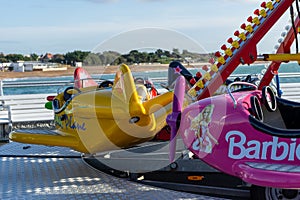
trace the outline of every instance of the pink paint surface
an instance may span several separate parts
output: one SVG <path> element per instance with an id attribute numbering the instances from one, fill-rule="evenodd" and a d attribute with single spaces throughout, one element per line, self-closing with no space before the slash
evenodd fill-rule
<path id="1" fill-rule="evenodd" d="M 184 142 L 188 149 L 205 162 L 217 169 L 223 172 L 240 178 L 249 183 L 262 186 L 286 188 L 300 188 L 300 138 L 280 138 L 266 134 L 255 129 L 249 122 L 250 97 L 256 95 L 260 100 L 261 96 L 261 91 L 245 92 L 233 93 L 234 97 L 237 101 L 237 106 L 234 108 L 233 100 L 227 94 L 204 99 L 196 102 L 190 105 L 183 111 L 180 125 L 179 132 Z"/>

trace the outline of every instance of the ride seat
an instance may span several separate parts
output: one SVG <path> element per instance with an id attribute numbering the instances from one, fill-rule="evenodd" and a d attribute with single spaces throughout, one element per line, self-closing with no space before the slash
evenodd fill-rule
<path id="1" fill-rule="evenodd" d="M 149 95 L 147 91 L 147 88 L 142 84 L 137 84 L 136 87 L 137 93 L 139 97 L 142 102 L 145 101 L 149 100 L 150 99 Z"/>
<path id="2" fill-rule="evenodd" d="M 300 117 L 300 103 L 286 99 L 281 98 L 277 98 L 278 105 L 278 109 L 279 109 L 282 115 L 282 117 L 286 125 L 287 129 L 300 129 L 300 125 L 299 121 Z"/>
<path id="3" fill-rule="evenodd" d="M 262 93 L 261 107 L 263 114 L 264 118 L 263 122 L 273 127 L 284 129 L 288 128 L 287 127 L 282 115 L 282 114 L 278 107 L 278 97 L 276 97 L 276 95 L 273 89 L 269 86 L 265 86 L 264 88 L 263 86 Z"/>
<path id="4" fill-rule="evenodd" d="M 278 108 L 273 112 L 268 111 L 264 105 L 263 104 L 262 109 L 264 118 L 263 123 L 265 123 L 271 126 L 279 128 L 286 129 L 286 126 L 281 114 L 280 110 Z"/>

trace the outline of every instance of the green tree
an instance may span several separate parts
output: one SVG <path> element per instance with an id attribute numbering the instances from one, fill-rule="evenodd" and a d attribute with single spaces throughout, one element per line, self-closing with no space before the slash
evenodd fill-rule
<path id="1" fill-rule="evenodd" d="M 104 65 L 106 65 L 114 63 L 115 60 L 119 57 L 120 57 L 120 54 L 114 51 L 104 51 L 101 55 L 101 57 L 100 55 L 102 61 Z"/>
<path id="2" fill-rule="evenodd" d="M 119 65 L 125 63 L 127 63 L 127 60 L 122 56 L 118 56 L 120 57 L 116 58 L 112 64 L 115 65 Z"/>
<path id="3" fill-rule="evenodd" d="M 9 61 L 14 62 L 15 62 L 24 60 L 24 56 L 21 54 L 9 54 L 4 57 Z"/>
<path id="4" fill-rule="evenodd" d="M 23 61 L 32 61 L 30 56 L 23 56 Z"/>
<path id="5" fill-rule="evenodd" d="M 96 66 L 103 65 L 103 63 L 101 59 L 100 60 L 100 55 L 93 53 L 91 53 L 84 59 L 83 64 L 85 65 L 92 66 Z"/>
<path id="6" fill-rule="evenodd" d="M 152 53 L 154 52 L 150 52 L 148 55 L 149 63 L 150 63 L 158 62 L 158 58 L 159 59 L 157 55 L 158 54 Z"/>
<path id="7" fill-rule="evenodd" d="M 181 55 L 178 48 L 173 48 L 172 57 L 175 58 L 180 58 L 180 54 Z"/>
<path id="8" fill-rule="evenodd" d="M 52 62 L 57 63 L 65 63 L 65 56 L 62 54 L 54 54 L 52 60 Z"/>
<path id="9" fill-rule="evenodd" d="M 3 63 L 8 62 L 6 58 L 3 53 L 0 53 L 0 63 Z"/>
<path id="10" fill-rule="evenodd" d="M 160 57 L 164 55 L 164 54 L 163 50 L 159 49 L 158 48 L 155 52 L 156 55 L 160 58 L 162 58 Z"/>
<path id="11" fill-rule="evenodd" d="M 32 53 L 31 55 L 30 53 L 30 57 L 32 61 L 37 61 L 39 57 L 36 53 Z"/>
<path id="12" fill-rule="evenodd" d="M 71 65 L 75 66 L 75 62 L 83 62 L 86 57 L 88 56 L 90 52 L 86 51 L 81 51 L 77 50 L 75 51 L 66 53 L 65 55 L 65 59 L 66 63 Z"/>

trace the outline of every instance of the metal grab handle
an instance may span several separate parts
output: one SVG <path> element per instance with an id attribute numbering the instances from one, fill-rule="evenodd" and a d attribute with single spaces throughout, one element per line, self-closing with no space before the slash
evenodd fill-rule
<path id="1" fill-rule="evenodd" d="M 226 89 L 227 89 L 227 92 L 233 101 L 234 105 L 234 108 L 236 108 L 237 104 L 237 102 L 233 96 L 231 91 L 230 88 L 234 85 L 244 85 L 254 87 L 255 89 L 259 88 L 257 86 L 251 83 L 246 82 L 236 81 L 237 82 L 233 82 L 228 85 Z"/>

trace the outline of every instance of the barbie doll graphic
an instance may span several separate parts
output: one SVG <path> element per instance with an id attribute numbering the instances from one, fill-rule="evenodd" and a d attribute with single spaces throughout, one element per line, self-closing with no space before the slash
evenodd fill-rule
<path id="1" fill-rule="evenodd" d="M 193 145 L 194 149 L 198 149 L 203 152 L 207 153 L 211 153 L 212 151 L 212 142 L 213 142 L 218 145 L 218 142 L 213 136 L 210 132 L 208 126 L 211 121 L 211 117 L 214 109 L 214 105 L 208 105 L 194 118 L 191 121 L 191 130 L 195 135 L 197 139 L 194 141 Z"/>

